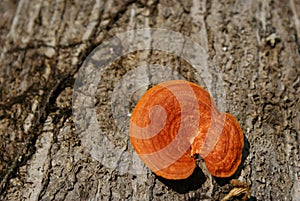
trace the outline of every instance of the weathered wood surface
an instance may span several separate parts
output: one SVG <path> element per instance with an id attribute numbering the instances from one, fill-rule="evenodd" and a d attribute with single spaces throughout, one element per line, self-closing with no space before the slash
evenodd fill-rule
<path id="1" fill-rule="evenodd" d="M 93 49 L 118 33 L 123 33 L 128 30 L 148 28 L 161 28 L 181 33 L 201 45 L 208 54 L 213 67 L 209 68 L 209 72 L 196 73 L 189 62 L 177 55 L 155 50 L 151 51 L 143 50 L 124 55 L 121 48 L 121 56 L 103 70 L 100 83 L 98 84 L 94 101 L 98 120 L 102 129 L 119 149 L 125 152 L 131 149 L 126 133 L 127 125 L 120 128 L 113 114 L 112 97 L 121 97 L 114 94 L 118 89 L 121 80 L 132 70 L 147 65 L 146 78 L 153 84 L 163 79 L 165 74 L 151 73 L 152 65 L 171 66 L 173 79 L 181 77 L 196 82 L 199 75 L 204 80 L 215 72 L 222 78 L 222 86 L 226 95 L 225 111 L 237 116 L 248 142 L 243 165 L 235 177 L 250 184 L 252 200 L 300 200 L 300 136 L 299 132 L 300 108 L 300 0 L 205 1 L 191 0 L 186 1 L 158 0 L 144 1 L 124 0 L 65 1 L 19 0 L 2 0 L 0 4 L 0 190 L 0 200 L 210 200 L 219 200 L 230 191 L 227 181 L 212 179 L 201 179 L 202 174 L 198 173 L 188 180 L 174 182 L 158 178 L 149 171 L 141 175 L 120 172 L 118 168 L 110 169 L 106 159 L 117 160 L 112 157 L 99 160 L 85 143 L 75 124 L 76 120 L 72 111 L 72 102 L 75 79 L 80 77 L 82 63 Z M 136 74 L 131 74 L 128 80 L 133 87 Z M 132 98 L 132 107 L 141 94 L 136 92 L 137 96 Z M 150 43 L 155 44 L 159 39 L 154 37 Z M 170 40 L 170 46 L 177 41 Z M 212 86 L 216 77 L 212 76 Z M 123 108 L 115 107 L 118 112 Z M 128 122 L 128 116 L 123 120 Z M 214 97 L 218 96 L 218 89 Z"/>

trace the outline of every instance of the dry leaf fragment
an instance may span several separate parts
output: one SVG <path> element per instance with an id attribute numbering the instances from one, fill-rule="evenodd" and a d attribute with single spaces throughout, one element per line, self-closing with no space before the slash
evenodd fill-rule
<path id="1" fill-rule="evenodd" d="M 240 180 L 233 179 L 230 183 L 235 186 L 221 201 L 227 201 L 232 198 L 235 197 L 243 195 L 244 196 L 240 199 L 243 201 L 247 201 L 246 200 L 250 199 L 250 188 L 246 183 L 242 182 L 238 181 Z"/>

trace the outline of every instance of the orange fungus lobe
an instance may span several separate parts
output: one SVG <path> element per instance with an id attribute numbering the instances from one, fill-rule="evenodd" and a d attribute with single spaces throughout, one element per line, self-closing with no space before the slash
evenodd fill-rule
<path id="1" fill-rule="evenodd" d="M 228 177 L 234 174 L 241 162 L 244 139 L 242 131 L 238 122 L 232 115 L 220 112 L 211 98 L 208 92 L 199 86 L 193 83 L 181 80 L 173 80 L 158 84 L 146 92 L 137 104 L 132 114 L 130 122 L 130 138 L 132 145 L 140 158 L 156 175 L 161 176 L 167 179 L 183 179 L 189 177 L 193 172 L 196 166 L 193 156 L 198 153 L 203 159 L 208 170 L 213 176 L 220 177 Z"/>

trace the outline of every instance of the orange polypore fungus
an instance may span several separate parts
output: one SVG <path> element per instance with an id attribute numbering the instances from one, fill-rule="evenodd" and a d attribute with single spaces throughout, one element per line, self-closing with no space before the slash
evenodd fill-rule
<path id="1" fill-rule="evenodd" d="M 244 137 L 239 124 L 233 115 L 220 112 L 211 98 L 208 92 L 199 86 L 193 83 L 181 80 L 173 80 L 158 84 L 146 92 L 137 104 L 132 114 L 130 122 L 130 139 L 133 146 L 142 161 L 157 175 L 169 179 L 183 179 L 189 177 L 197 166 L 193 156 L 199 154 L 204 161 L 208 170 L 213 176 L 220 177 L 228 177 L 234 174 L 241 162 L 242 156 L 242 150 L 244 146 Z"/>

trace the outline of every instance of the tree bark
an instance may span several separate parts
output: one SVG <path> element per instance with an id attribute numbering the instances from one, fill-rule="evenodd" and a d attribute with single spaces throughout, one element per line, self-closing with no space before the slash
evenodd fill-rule
<path id="1" fill-rule="evenodd" d="M 81 1 L 3 0 L 0 4 L 0 183 L 0 200 L 7 200 L 221 200 L 230 190 L 229 179 L 206 178 L 199 168 L 188 180 L 172 181 L 155 176 L 151 171 L 144 167 L 134 172 L 130 168 L 135 166 L 136 159 L 126 158 L 134 153 L 129 140 L 128 128 L 130 113 L 147 87 L 169 79 L 185 79 L 199 84 L 209 90 L 220 109 L 236 116 L 242 127 L 246 140 L 243 164 L 233 177 L 247 183 L 251 189 L 251 200 L 300 200 L 300 136 L 299 132 L 300 108 L 300 2 L 296 0 L 283 1 L 259 0 L 244 1 L 164 0 L 106 0 Z M 78 101 L 82 104 L 92 103 L 98 125 L 99 135 L 92 136 L 90 130 L 85 130 L 90 125 L 81 124 L 81 118 L 94 118 L 90 114 L 78 113 Z M 189 49 L 200 46 L 202 55 L 197 55 L 198 50 Z M 106 141 L 114 145 L 104 150 L 98 148 L 106 148 Z M 183 44 L 175 36 L 184 39 Z M 94 94 L 86 95 L 94 89 Z M 170 38 L 163 33 L 172 34 Z M 90 67 L 93 73 L 87 73 Z"/>

